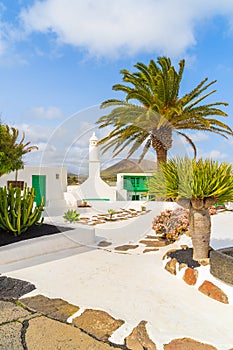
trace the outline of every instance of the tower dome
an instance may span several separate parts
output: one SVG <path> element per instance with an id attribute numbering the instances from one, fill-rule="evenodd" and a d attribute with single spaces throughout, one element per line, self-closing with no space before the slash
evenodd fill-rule
<path id="1" fill-rule="evenodd" d="M 89 140 L 90 145 L 96 146 L 98 142 L 98 139 L 96 135 L 95 136 L 95 132 L 93 132 L 93 134 Z"/>

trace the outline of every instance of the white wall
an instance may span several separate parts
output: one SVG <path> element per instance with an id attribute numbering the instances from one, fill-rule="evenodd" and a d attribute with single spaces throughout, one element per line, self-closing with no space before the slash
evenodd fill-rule
<path id="1" fill-rule="evenodd" d="M 69 193 L 73 193 L 74 197 L 80 200 L 84 199 L 85 198 L 107 198 L 111 200 L 116 200 L 116 191 L 115 187 L 112 187 L 107 184 L 98 176 L 90 178 L 89 178 L 83 183 L 75 188 L 69 189 Z"/>
<path id="2" fill-rule="evenodd" d="M 32 187 L 32 175 L 46 175 L 46 198 L 47 202 L 51 201 L 64 200 L 64 194 L 67 190 L 67 170 L 64 168 L 37 167 L 25 166 L 24 169 L 18 170 L 18 180 L 23 181 L 27 183 L 28 187 Z M 0 187 L 7 185 L 7 180 L 15 180 L 15 172 L 11 172 L 11 173 L 4 175 L 0 177 Z M 57 173 L 58 175 L 59 178 L 57 178 Z"/>

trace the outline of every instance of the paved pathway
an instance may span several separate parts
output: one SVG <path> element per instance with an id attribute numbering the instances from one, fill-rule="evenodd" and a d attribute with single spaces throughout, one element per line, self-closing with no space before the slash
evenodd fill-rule
<path id="1" fill-rule="evenodd" d="M 42 295 L 38 295 L 17 300 L 18 297 L 22 296 L 29 291 L 35 289 L 35 286 L 27 282 L 3 276 L 0 279 L 0 350 L 39 350 L 43 349 L 50 350 L 74 350 L 78 349 L 82 350 L 133 349 L 145 349 L 156 350 L 155 344 L 150 340 L 146 330 L 146 322 L 141 322 L 131 335 L 125 339 L 125 345 L 116 345 L 109 341 L 109 337 L 120 327 L 124 324 L 124 321 L 115 319 L 106 312 L 99 310 L 88 309 L 78 315 L 79 307 L 57 298 L 50 299 Z"/>

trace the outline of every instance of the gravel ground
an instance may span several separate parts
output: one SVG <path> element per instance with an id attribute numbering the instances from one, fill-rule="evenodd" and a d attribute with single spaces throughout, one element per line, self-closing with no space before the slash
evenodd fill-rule
<path id="1" fill-rule="evenodd" d="M 169 253 L 168 256 L 172 258 L 176 258 L 176 259 L 180 264 L 183 263 L 187 264 L 187 266 L 192 268 L 199 267 L 200 265 L 197 261 L 193 260 L 192 255 L 193 257 L 193 250 L 192 248 L 189 248 L 185 249 L 180 249 Z"/>
<path id="2" fill-rule="evenodd" d="M 34 225 L 30 227 L 27 231 L 23 233 L 19 236 L 15 237 L 12 232 L 8 232 L 1 230 L 0 231 L 0 247 L 3 246 L 13 243 L 34 238 L 39 237 L 46 235 L 50 235 L 55 234 L 69 230 L 71 229 L 69 228 L 59 226 L 47 224 L 43 224 L 40 226 Z"/>

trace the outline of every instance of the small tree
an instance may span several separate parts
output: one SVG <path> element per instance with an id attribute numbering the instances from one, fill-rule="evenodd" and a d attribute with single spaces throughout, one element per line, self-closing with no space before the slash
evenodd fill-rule
<path id="1" fill-rule="evenodd" d="M 223 203 L 229 201 L 233 201 L 233 181 L 232 166 L 227 163 L 221 163 L 211 160 L 191 160 L 187 158 L 174 158 L 165 163 L 161 163 L 161 168 L 157 169 L 154 175 L 149 182 L 150 194 L 157 198 L 172 199 L 185 208 L 189 210 L 189 226 L 193 247 L 193 259 L 197 260 L 208 258 L 211 228 L 211 222 L 208 208 L 216 203 Z"/>
<path id="2" fill-rule="evenodd" d="M 16 128 L 0 123 L 0 176 L 16 170 L 16 177 L 17 175 L 17 170 L 22 169 L 24 165 L 22 158 L 24 154 L 28 153 L 33 150 L 39 148 L 36 146 L 29 146 L 30 142 L 24 143 L 25 137 L 24 132 L 20 140 L 18 140 L 19 132 Z"/>

